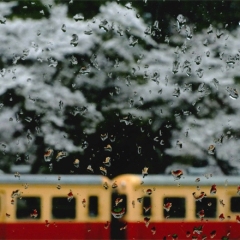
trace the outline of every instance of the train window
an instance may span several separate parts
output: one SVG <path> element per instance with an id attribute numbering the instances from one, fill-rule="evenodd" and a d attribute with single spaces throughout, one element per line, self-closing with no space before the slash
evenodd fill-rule
<path id="1" fill-rule="evenodd" d="M 142 212 L 143 216 L 151 216 L 151 197 L 144 197 L 143 200 L 143 214 Z"/>
<path id="2" fill-rule="evenodd" d="M 214 197 L 207 197 L 209 198 L 204 198 L 200 201 L 202 202 L 198 201 L 196 202 L 195 213 L 196 218 L 201 218 L 201 210 L 204 210 L 204 217 L 207 218 L 216 218 L 217 214 L 217 199 Z"/>
<path id="3" fill-rule="evenodd" d="M 97 217 L 98 215 L 98 197 L 96 196 L 90 196 L 89 199 L 88 211 L 88 215 L 91 217 Z"/>
<path id="4" fill-rule="evenodd" d="M 66 197 L 53 197 L 52 200 L 52 218 L 55 219 L 75 219 L 76 215 L 76 199 L 74 198 L 69 202 Z"/>
<path id="5" fill-rule="evenodd" d="M 186 215 L 186 203 L 185 198 L 181 197 L 165 197 L 164 200 L 164 204 L 171 203 L 172 205 L 169 211 L 168 211 L 165 209 L 163 209 L 164 213 L 164 217 L 177 218 L 184 218 Z"/>
<path id="6" fill-rule="evenodd" d="M 18 219 L 22 219 L 33 218 L 40 219 L 41 215 L 41 201 L 40 197 L 24 197 L 20 199 L 19 198 L 17 199 L 16 208 L 16 218 Z"/>
<path id="7" fill-rule="evenodd" d="M 231 211 L 234 212 L 240 212 L 240 197 L 232 197 L 231 200 Z"/>

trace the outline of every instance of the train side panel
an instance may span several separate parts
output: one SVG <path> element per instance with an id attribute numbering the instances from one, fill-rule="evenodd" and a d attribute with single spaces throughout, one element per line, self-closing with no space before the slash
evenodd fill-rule
<path id="1" fill-rule="evenodd" d="M 58 181 L 56 176 L 37 176 L 33 181 L 29 175 L 26 188 L 24 175 L 20 181 L 11 178 L 14 176 L 7 176 L 1 180 L 7 182 L 0 184 L 1 202 L 0 221 L 0 239 L 110 239 L 110 229 L 105 227 L 106 222 L 110 220 L 111 213 L 109 207 L 110 205 L 111 191 L 104 189 L 103 184 L 108 181 L 107 178 L 91 176 L 91 178 L 84 176 L 79 177 L 75 176 L 63 176 L 64 181 Z M 17 193 L 13 197 L 13 191 Z M 6 178 L 10 178 L 8 183 Z"/>

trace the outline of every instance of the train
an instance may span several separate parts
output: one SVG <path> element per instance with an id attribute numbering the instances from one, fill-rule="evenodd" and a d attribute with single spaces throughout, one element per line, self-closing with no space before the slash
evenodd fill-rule
<path id="1" fill-rule="evenodd" d="M 240 177 L 203 175 L 198 177 L 190 176 L 185 176 L 180 172 L 174 171 L 171 175 L 138 175 L 128 174 L 120 175 L 111 180 L 102 175 L 40 175 L 0 174 L 0 239 L 130 239 L 162 239 L 166 240 L 195 239 L 240 239 Z"/>

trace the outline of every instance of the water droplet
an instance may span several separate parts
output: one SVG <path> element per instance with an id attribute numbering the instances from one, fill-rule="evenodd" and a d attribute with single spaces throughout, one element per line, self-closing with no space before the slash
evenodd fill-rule
<path id="1" fill-rule="evenodd" d="M 186 233 L 186 237 L 188 238 L 192 235 L 191 234 L 188 230 Z"/>
<path id="2" fill-rule="evenodd" d="M 107 175 L 107 171 L 105 167 L 101 167 L 99 168 L 102 175 L 105 176 Z"/>
<path id="3" fill-rule="evenodd" d="M 104 146 L 104 150 L 110 152 L 112 152 L 112 148 L 110 144 L 108 144 L 105 148 Z"/>
<path id="4" fill-rule="evenodd" d="M 180 13 L 177 17 L 177 28 L 180 33 L 181 28 L 183 27 L 186 22 L 186 21 L 185 17 L 181 14 Z"/>
<path id="5" fill-rule="evenodd" d="M 105 141 L 108 137 L 108 133 L 105 133 L 100 135 L 102 141 Z"/>
<path id="6" fill-rule="evenodd" d="M 58 153 L 56 157 L 56 160 L 57 162 L 62 159 L 66 157 L 67 156 L 67 152 L 63 151 L 62 151 L 58 152 Z"/>
<path id="7" fill-rule="evenodd" d="M 206 192 L 201 192 L 198 196 L 194 191 L 193 193 L 193 197 L 194 197 L 196 201 L 200 201 L 200 203 L 202 199 L 207 196 L 205 193 Z"/>
<path id="8" fill-rule="evenodd" d="M 219 218 L 222 222 L 225 218 L 223 213 L 219 215 Z"/>
<path id="9" fill-rule="evenodd" d="M 129 46 L 133 47 L 138 43 L 138 39 L 132 35 L 129 37 Z"/>
<path id="10" fill-rule="evenodd" d="M 208 154 L 209 154 L 213 155 L 215 152 L 215 146 L 214 145 L 210 145 L 208 149 Z"/>
<path id="11" fill-rule="evenodd" d="M 35 218 L 37 218 L 38 214 L 37 209 L 34 209 L 30 215 L 30 217 Z"/>
<path id="12" fill-rule="evenodd" d="M 188 40 L 192 39 L 192 32 L 191 28 L 187 25 L 186 26 L 186 30 L 185 28 L 186 33 L 186 37 Z"/>
<path id="13" fill-rule="evenodd" d="M 106 157 L 104 161 L 103 162 L 103 163 L 105 166 L 110 167 L 111 165 L 111 158 L 110 157 Z"/>
<path id="14" fill-rule="evenodd" d="M 156 233 L 156 227 L 152 227 L 151 229 L 152 235 L 155 235 Z"/>
<path id="15" fill-rule="evenodd" d="M 0 73 L 2 77 L 4 77 L 6 72 L 6 69 L 4 68 L 0 70 Z"/>
<path id="16" fill-rule="evenodd" d="M 238 99 L 239 95 L 236 89 L 228 87 L 227 88 L 227 92 L 229 93 L 229 97 L 235 100 Z"/>
<path id="17" fill-rule="evenodd" d="M 203 69 L 199 68 L 200 69 L 196 70 L 197 76 L 200 78 L 202 78 L 204 72 Z"/>
<path id="18" fill-rule="evenodd" d="M 6 217 L 8 217 L 8 219 L 11 215 L 7 213 L 6 212 Z"/>
<path id="19" fill-rule="evenodd" d="M 197 227 L 194 227 L 193 230 L 193 234 L 197 233 L 195 234 L 201 234 L 203 231 L 203 226 L 201 225 Z"/>
<path id="20" fill-rule="evenodd" d="M 84 16 L 81 14 L 79 13 L 75 15 L 74 14 L 73 18 L 76 22 L 79 21 L 84 20 Z"/>
<path id="21" fill-rule="evenodd" d="M 116 137 L 114 135 L 110 135 L 109 139 L 111 143 L 112 142 L 115 142 Z"/>
<path id="22" fill-rule="evenodd" d="M 144 220 L 145 226 L 148 227 L 150 222 L 150 218 L 149 217 L 145 217 Z"/>
<path id="23" fill-rule="evenodd" d="M 174 180 L 178 180 L 182 177 L 183 173 L 183 171 L 181 170 L 177 170 L 175 171 L 171 171 L 172 176 L 173 174 Z"/>
<path id="24" fill-rule="evenodd" d="M 197 56 L 194 61 L 195 61 L 195 62 L 198 66 L 200 64 L 202 59 L 201 60 L 201 56 Z"/>
<path id="25" fill-rule="evenodd" d="M 105 229 L 108 229 L 110 225 L 110 223 L 111 222 L 107 221 L 104 226 Z"/>
<path id="26" fill-rule="evenodd" d="M 200 178 L 196 178 L 195 182 L 200 182 Z"/>
<path id="27" fill-rule="evenodd" d="M 86 30 L 85 29 L 84 34 L 88 35 L 92 35 L 93 34 L 93 30 L 91 28 L 90 30 Z"/>
<path id="28" fill-rule="evenodd" d="M 147 213 L 151 208 L 151 206 L 147 207 L 143 207 L 145 213 Z"/>
<path id="29" fill-rule="evenodd" d="M 86 200 L 84 199 L 83 198 L 82 203 L 82 204 L 85 209 L 86 205 Z"/>
<path id="30" fill-rule="evenodd" d="M 17 177 L 20 181 L 20 174 L 21 173 L 17 172 L 14 174 L 15 178 Z"/>
<path id="31" fill-rule="evenodd" d="M 181 96 L 180 95 L 180 88 L 178 87 L 177 86 L 174 90 L 174 91 L 172 95 L 172 96 L 177 97 Z"/>
<path id="32" fill-rule="evenodd" d="M 70 202 L 73 198 L 73 194 L 71 190 L 70 191 L 67 196 L 67 200 Z"/>
<path id="33" fill-rule="evenodd" d="M 216 231 L 214 229 L 210 234 L 210 238 L 214 238 L 216 235 Z"/>
<path id="34" fill-rule="evenodd" d="M 113 185 L 112 183 L 112 188 L 117 188 L 118 186 L 116 181 L 114 181 Z"/>
<path id="35" fill-rule="evenodd" d="M 61 185 L 59 183 L 56 188 L 59 190 L 61 189 Z"/>
<path id="36" fill-rule="evenodd" d="M 132 9 L 132 2 L 130 2 L 126 4 L 125 3 L 125 7 L 128 9 Z"/>
<path id="37" fill-rule="evenodd" d="M 213 81 L 213 84 L 215 87 L 217 91 L 219 87 L 219 81 L 215 78 L 211 81 Z"/>
<path id="38" fill-rule="evenodd" d="M 0 22 L 1 24 L 5 24 L 7 19 L 5 17 L 1 16 L 0 17 Z"/>
<path id="39" fill-rule="evenodd" d="M 94 173 L 94 171 L 92 167 L 90 166 L 92 165 L 88 165 L 87 170 L 89 173 Z"/>
<path id="40" fill-rule="evenodd" d="M 173 234 L 172 236 L 172 240 L 178 240 L 178 235 L 177 234 Z M 169 216 L 168 215 L 168 217 L 169 217 Z"/>
<path id="41" fill-rule="evenodd" d="M 72 38 L 70 42 L 71 45 L 75 47 L 78 45 L 78 35 L 76 34 L 72 34 Z"/>
<path id="42" fill-rule="evenodd" d="M 148 175 L 148 170 L 149 168 L 148 167 L 144 167 L 142 171 L 143 177 L 143 178 Z"/>
<path id="43" fill-rule="evenodd" d="M 73 164 L 76 168 L 80 168 L 79 167 L 80 160 L 79 159 L 75 159 L 73 163 Z"/>
<path id="44" fill-rule="evenodd" d="M 26 116 L 25 121 L 30 122 L 32 121 L 32 118 L 31 117 L 27 117 Z"/>
<path id="45" fill-rule="evenodd" d="M 180 62 L 178 61 L 174 61 L 173 64 L 172 71 L 175 75 L 177 73 L 180 65 Z"/>
<path id="46" fill-rule="evenodd" d="M 172 206 L 172 203 L 168 202 L 167 203 L 163 205 L 163 208 L 168 212 L 169 212 Z"/>
<path id="47" fill-rule="evenodd" d="M 209 34 L 213 32 L 213 29 L 211 23 L 207 30 L 208 35 Z"/>
<path id="48" fill-rule="evenodd" d="M 108 32 L 108 30 L 109 30 L 107 26 L 108 22 L 107 20 L 102 20 L 100 24 L 99 23 L 99 28 L 104 30 L 104 31 Z"/>
<path id="49" fill-rule="evenodd" d="M 50 173 L 53 169 L 53 164 L 51 163 L 50 162 L 49 167 Z"/>
<path id="50" fill-rule="evenodd" d="M 225 204 L 222 199 L 220 201 L 219 199 L 220 206 L 221 204 L 224 208 Z"/>
<path id="51" fill-rule="evenodd" d="M 64 23 L 61 28 L 62 31 L 65 32 L 66 32 L 66 25 Z"/>
<path id="52" fill-rule="evenodd" d="M 103 185 L 103 186 L 107 191 L 108 187 L 108 183 L 106 181 Z"/>
<path id="53" fill-rule="evenodd" d="M 50 224 L 48 220 L 45 220 L 45 226 L 48 227 L 50 226 Z"/>
<path id="54" fill-rule="evenodd" d="M 201 210 L 196 214 L 200 217 L 199 218 L 203 219 L 205 215 L 203 208 L 202 210 Z"/>
<path id="55" fill-rule="evenodd" d="M 151 35 L 152 30 L 151 27 L 152 26 L 148 26 L 144 32 L 146 35 Z"/>
<path id="56" fill-rule="evenodd" d="M 53 59 L 52 57 L 51 57 L 47 59 L 48 61 L 48 66 L 51 67 L 55 67 L 53 68 L 57 67 L 58 63 L 58 61 Z"/>
<path id="57" fill-rule="evenodd" d="M 146 192 L 147 195 L 151 195 L 152 194 L 152 190 L 151 189 L 147 189 Z"/>
<path id="58" fill-rule="evenodd" d="M 207 57 L 211 56 L 210 55 L 210 51 L 207 51 L 206 54 Z"/>

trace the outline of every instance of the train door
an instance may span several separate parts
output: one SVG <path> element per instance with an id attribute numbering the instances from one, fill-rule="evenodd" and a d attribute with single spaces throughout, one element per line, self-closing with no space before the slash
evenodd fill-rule
<path id="1" fill-rule="evenodd" d="M 126 239 L 126 231 L 127 223 L 122 220 L 123 216 L 127 213 L 127 199 L 126 195 L 122 194 L 118 194 L 117 192 L 113 192 L 112 194 L 111 203 L 111 222 L 110 227 L 111 225 L 110 235 L 112 240 L 118 240 L 116 239 L 122 240 Z"/>

